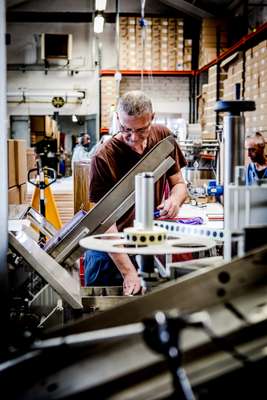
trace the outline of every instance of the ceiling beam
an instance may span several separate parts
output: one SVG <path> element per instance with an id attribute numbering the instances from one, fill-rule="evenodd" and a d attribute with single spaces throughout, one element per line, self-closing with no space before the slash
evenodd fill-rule
<path id="1" fill-rule="evenodd" d="M 93 17 L 92 16 L 92 12 L 34 12 L 12 11 L 7 11 L 7 22 L 31 22 L 35 23 L 42 22 L 60 22 L 64 23 L 64 22 L 68 23 L 77 22 L 92 22 Z M 109 22 L 109 16 L 107 15 L 106 21 Z M 114 15 L 114 22 L 115 20 L 115 13 Z"/>
<path id="2" fill-rule="evenodd" d="M 203 18 L 209 18 L 214 17 L 214 15 L 192 4 L 191 4 L 184 0 L 160 0 L 161 2 L 174 8 L 194 18 L 202 19 Z"/>

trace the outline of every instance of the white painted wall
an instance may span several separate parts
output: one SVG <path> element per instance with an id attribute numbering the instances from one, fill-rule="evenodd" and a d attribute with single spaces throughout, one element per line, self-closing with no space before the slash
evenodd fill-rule
<path id="1" fill-rule="evenodd" d="M 180 76 L 172 77 L 164 77 L 156 76 L 152 77 L 143 77 L 143 87 L 142 89 L 140 77 L 127 77 L 127 79 L 123 78 L 120 87 L 120 93 L 122 94 L 130 90 L 138 90 L 143 89 L 152 100 L 154 111 L 160 116 L 174 114 L 178 118 L 184 118 L 188 123 L 189 117 L 189 78 Z"/>
<path id="2" fill-rule="evenodd" d="M 116 65 L 115 42 L 115 24 L 105 24 L 105 31 L 96 41 L 93 32 L 92 24 L 82 23 L 61 23 L 57 24 L 47 23 L 13 23 L 8 25 L 7 31 L 11 36 L 11 43 L 7 48 L 7 60 L 8 64 L 29 64 L 38 62 L 41 63 L 40 56 L 40 49 L 36 40 L 42 32 L 51 33 L 71 33 L 73 36 L 73 53 L 69 68 L 74 68 L 76 72 L 72 75 L 63 67 L 64 61 L 60 61 L 59 71 L 48 70 L 47 76 L 43 71 L 8 71 L 7 82 L 8 92 L 16 92 L 22 89 L 26 91 L 51 91 L 51 98 L 46 99 L 40 98 L 37 102 L 17 103 L 8 103 L 8 115 L 39 115 L 52 114 L 56 111 L 63 115 L 69 115 L 74 113 L 80 115 L 99 114 L 99 78 L 97 68 L 94 62 L 98 60 L 98 53 L 97 48 L 100 43 L 102 50 L 101 60 L 103 69 L 114 69 Z M 62 108 L 58 110 L 53 107 L 50 101 L 54 95 L 63 91 L 80 90 L 85 92 L 85 100 L 80 104 L 70 104 L 75 100 L 71 99 Z"/>
<path id="3" fill-rule="evenodd" d="M 66 70 L 56 71 L 48 71 L 47 75 L 42 71 L 8 71 L 7 82 L 7 92 L 13 92 L 23 88 L 26 91 L 36 90 L 41 93 L 44 91 L 51 91 L 51 98 L 57 93 L 62 93 L 62 91 L 80 90 L 85 92 L 85 100 L 80 104 L 71 104 L 72 99 L 63 108 L 59 109 L 60 114 L 68 115 L 75 113 L 79 115 L 85 115 L 98 113 L 99 106 L 98 89 L 98 74 L 94 66 L 93 42 L 92 24 L 53 24 L 13 23 L 8 26 L 7 32 L 11 34 L 11 45 L 7 46 L 7 60 L 8 64 L 23 64 L 29 61 L 35 62 L 37 59 L 38 49 L 34 37 L 43 32 L 52 33 L 71 33 L 73 36 L 73 56 L 70 64 L 70 68 L 74 68 L 79 72 L 72 75 Z M 36 115 L 53 114 L 56 109 L 49 103 L 50 99 L 44 99 L 40 97 L 35 103 L 8 103 L 8 111 L 9 115 Z M 59 69 L 63 69 L 62 60 Z"/>

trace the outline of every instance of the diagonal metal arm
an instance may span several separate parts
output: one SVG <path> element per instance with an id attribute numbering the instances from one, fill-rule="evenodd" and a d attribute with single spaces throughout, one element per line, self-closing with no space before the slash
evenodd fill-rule
<path id="1" fill-rule="evenodd" d="M 52 333 L 52 336 L 109 328 L 115 326 L 138 322 L 150 316 L 158 310 L 165 311 L 178 308 L 181 313 L 187 312 L 194 312 L 224 302 L 230 302 L 234 296 L 243 294 L 247 292 L 249 288 L 262 285 L 266 278 L 267 245 L 248 253 L 245 257 L 236 259 L 230 263 L 219 265 L 215 267 L 206 268 L 174 281 L 169 282 L 162 285 L 157 289 L 152 292 L 142 296 L 132 298 L 128 302 L 103 312 L 98 313 Z M 229 281 L 226 286 L 219 280 L 224 276 L 228 277 Z"/>
<path id="2" fill-rule="evenodd" d="M 93 209 L 89 211 L 81 221 L 60 241 L 48 253 L 58 262 L 70 266 L 84 253 L 84 249 L 79 246 L 79 240 L 84 236 L 103 233 L 123 215 L 134 203 L 134 178 L 136 174 L 147 171 L 153 172 L 155 176 L 155 182 L 173 165 L 174 161 L 169 155 L 174 149 L 173 139 L 171 136 L 164 139 L 155 146 L 141 159 L 137 165 L 128 172 L 96 205 Z"/>

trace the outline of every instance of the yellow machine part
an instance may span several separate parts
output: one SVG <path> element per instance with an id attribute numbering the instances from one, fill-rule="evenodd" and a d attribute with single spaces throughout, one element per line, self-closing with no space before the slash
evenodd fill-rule
<path id="1" fill-rule="evenodd" d="M 51 186 L 49 186 L 44 190 L 45 196 L 45 213 L 46 213 L 45 217 L 55 228 L 56 229 L 60 229 L 62 226 L 61 218 L 60 217 L 56 204 L 51 188 Z M 36 186 L 32 197 L 31 204 L 34 209 L 36 209 L 39 213 L 40 211 L 40 189 Z M 45 184 L 48 184 L 48 179 L 49 178 L 45 177 Z"/>

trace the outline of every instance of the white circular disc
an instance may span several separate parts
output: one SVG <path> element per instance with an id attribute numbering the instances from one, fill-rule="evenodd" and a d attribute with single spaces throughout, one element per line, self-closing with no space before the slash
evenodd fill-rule
<path id="1" fill-rule="evenodd" d="M 196 236 L 188 236 L 174 237 L 174 235 L 167 235 L 167 240 L 159 245 L 135 245 L 130 243 L 123 238 L 123 233 L 95 235 L 86 237 L 80 240 L 79 245 L 87 249 L 106 252 L 109 253 L 118 253 L 131 254 L 148 255 L 171 254 L 191 253 L 210 249 L 216 246 L 215 240 Z"/>

